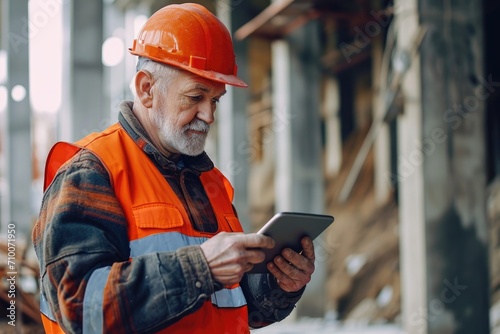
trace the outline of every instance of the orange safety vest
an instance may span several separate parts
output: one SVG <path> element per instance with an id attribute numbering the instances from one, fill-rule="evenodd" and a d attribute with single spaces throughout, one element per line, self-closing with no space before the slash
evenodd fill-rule
<path id="1" fill-rule="evenodd" d="M 48 187 L 57 173 L 58 169 L 82 148 L 92 151 L 102 162 L 107 169 L 110 176 L 110 182 L 123 209 L 128 223 L 128 233 L 132 258 L 152 252 L 171 251 L 184 246 L 199 244 L 213 236 L 213 233 L 200 232 L 193 229 L 187 213 L 175 193 L 153 163 L 118 123 L 101 132 L 89 135 L 75 144 L 57 143 L 52 149 L 47 159 L 44 188 Z M 195 312 L 184 317 L 159 333 L 249 333 L 246 301 L 240 287 L 238 284 L 213 293 L 211 300 L 207 300 L 202 307 Z M 202 173 L 200 178 L 211 204 L 218 222 L 219 231 L 242 232 L 242 227 L 233 210 L 232 204 L 233 190 L 228 180 L 215 168 L 210 171 Z M 106 299 L 112 295 L 105 292 L 111 288 L 106 282 L 106 267 L 95 271 L 89 280 L 84 300 L 98 296 L 101 300 L 93 300 L 105 306 L 98 309 L 94 306 L 94 313 L 86 313 L 85 304 L 83 313 L 84 331 L 87 320 L 92 328 L 86 327 L 90 331 L 102 331 L 102 321 L 114 318 L 114 313 L 119 311 L 113 302 Z M 63 333 L 42 296 L 41 301 L 42 320 L 47 333 Z M 95 282 L 101 282 L 102 291 L 91 291 L 93 277 Z M 95 321 L 101 316 L 101 321 Z"/>

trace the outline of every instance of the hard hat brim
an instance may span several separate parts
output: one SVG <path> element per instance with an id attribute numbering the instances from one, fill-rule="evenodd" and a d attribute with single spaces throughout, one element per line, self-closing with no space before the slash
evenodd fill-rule
<path id="1" fill-rule="evenodd" d="M 248 86 L 244 81 L 233 75 L 227 75 L 219 73 L 212 71 L 200 70 L 187 67 L 180 67 L 183 69 L 202 77 L 213 81 L 230 85 L 243 88 L 247 88 Z"/>
<path id="2" fill-rule="evenodd" d="M 154 57 L 145 57 L 130 48 L 129 52 L 133 55 L 150 59 L 150 60 L 172 66 L 184 70 L 202 77 L 213 81 L 230 85 L 243 88 L 247 88 L 248 84 L 236 76 L 232 75 L 219 73 L 215 71 L 198 69 L 189 66 L 175 61 L 170 61 L 165 59 L 161 59 Z"/>

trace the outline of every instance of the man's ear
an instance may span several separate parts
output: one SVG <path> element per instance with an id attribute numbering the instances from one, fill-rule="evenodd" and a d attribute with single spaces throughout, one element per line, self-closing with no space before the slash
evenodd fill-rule
<path id="1" fill-rule="evenodd" d="M 144 70 L 140 70 L 135 77 L 135 88 L 137 97 L 144 106 L 146 108 L 151 108 L 153 104 L 153 93 L 152 89 L 153 83 L 153 78 L 150 72 Z"/>

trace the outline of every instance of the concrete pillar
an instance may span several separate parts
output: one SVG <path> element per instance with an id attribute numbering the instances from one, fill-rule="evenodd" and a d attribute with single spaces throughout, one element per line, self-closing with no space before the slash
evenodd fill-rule
<path id="1" fill-rule="evenodd" d="M 398 172 L 402 177 L 395 181 L 400 183 L 399 188 L 400 256 L 402 321 L 405 332 L 410 334 L 417 333 L 427 333 L 427 279 L 424 208 L 424 191 L 423 187 L 424 179 L 422 164 L 418 165 L 409 170 L 400 161 L 409 161 L 409 157 L 414 151 L 416 142 L 420 142 L 422 138 L 422 108 L 420 62 L 418 55 L 404 77 L 402 90 L 405 97 L 404 112 L 398 119 Z M 404 6 L 405 11 L 396 11 L 396 18 L 398 47 L 404 50 L 411 50 L 413 40 L 419 27 L 418 0 L 400 0 L 395 6 Z"/>
<path id="2" fill-rule="evenodd" d="M 31 204 L 32 180 L 31 116 L 31 109 L 29 95 L 29 33 L 28 0 L 3 0 L 2 5 L 2 46 L 7 49 L 7 82 L 6 86 L 8 94 L 7 101 L 6 126 L 3 130 L 2 142 L 5 152 L 7 187 L 6 192 L 1 194 L 3 198 L 2 215 L 2 232 L 6 232 L 7 225 L 11 223 L 16 224 L 16 240 L 25 240 L 30 237 L 34 217 Z"/>
<path id="3" fill-rule="evenodd" d="M 77 140 L 92 132 L 102 130 L 110 124 L 110 114 L 109 105 L 105 103 L 103 67 L 102 61 L 103 25 L 103 0 L 90 0 L 88 1 L 63 1 L 63 7 L 64 13 L 63 24 L 65 28 L 65 44 L 63 76 L 66 83 L 62 100 L 62 109 L 60 114 L 59 135 L 62 140 L 73 141 Z"/>
<path id="4" fill-rule="evenodd" d="M 272 42 L 273 74 L 273 123 L 276 142 L 276 163 L 275 182 L 276 200 L 275 211 L 289 211 L 323 213 L 324 209 L 324 198 L 322 160 L 320 133 L 320 72 L 319 68 L 320 50 L 319 38 L 320 28 L 319 23 L 314 21 L 297 30 L 282 40 Z M 325 310 L 325 291 L 324 287 L 326 272 L 324 263 L 317 263 L 315 274 L 298 306 L 297 316 L 323 317 Z"/>
<path id="5" fill-rule="evenodd" d="M 126 53 L 124 62 L 125 72 L 125 80 L 127 81 L 127 85 L 125 92 L 125 97 L 131 100 L 134 98 L 130 91 L 129 86 L 136 72 L 136 67 L 137 57 L 130 54 L 128 48 L 132 47 L 134 39 L 136 38 L 140 29 L 147 20 L 152 14 L 150 6 L 145 3 L 139 3 L 134 6 L 127 6 L 124 10 L 125 43 Z"/>
<path id="6" fill-rule="evenodd" d="M 325 176 L 330 179 L 334 178 L 340 171 L 342 164 L 342 138 L 340 110 L 341 106 L 341 94 L 339 80 L 336 74 L 332 73 L 325 77 L 324 82 L 323 95 L 321 99 L 322 103 L 323 114 L 325 125 Z M 336 47 L 338 44 L 338 31 L 337 22 L 333 19 L 326 19 L 324 23 L 325 36 L 325 46 L 324 53 L 327 55 L 332 52 L 336 52 Z"/>
<path id="7" fill-rule="evenodd" d="M 342 143 L 341 132 L 340 109 L 340 91 L 338 79 L 332 76 L 326 79 L 325 84 L 323 102 L 323 113 L 325 116 L 326 140 L 325 151 L 325 175 L 331 178 L 336 177 L 341 168 L 342 162 Z"/>
<path id="8" fill-rule="evenodd" d="M 390 161 L 390 144 L 389 125 L 386 123 L 382 123 L 378 131 L 374 144 L 374 180 L 375 196 L 378 203 L 384 203 L 388 200 L 391 189 L 391 184 L 386 176 L 391 172 Z M 388 80 L 387 75 L 387 68 L 383 58 L 384 50 L 381 36 L 378 36 L 372 40 L 372 78 L 374 94 L 373 97 L 373 117 L 374 123 L 384 118 L 386 111 L 386 101 L 385 97 L 387 93 L 385 84 Z"/>
<path id="9" fill-rule="evenodd" d="M 113 4 L 104 2 L 103 29 L 104 36 L 103 53 L 104 61 L 109 61 L 105 64 L 104 71 L 104 86 L 105 100 L 104 108 L 110 111 L 109 118 L 109 123 L 117 123 L 119 110 L 118 106 L 120 102 L 130 95 L 129 83 L 131 78 L 127 78 L 126 64 L 127 66 L 126 58 L 136 58 L 129 54 L 128 49 L 133 43 L 126 44 L 127 38 L 127 32 L 125 28 L 125 14 Z"/>
<path id="10" fill-rule="evenodd" d="M 492 88 L 482 70 L 483 47 L 482 42 L 481 1 L 444 2 L 435 0 L 420 0 L 417 7 L 417 1 L 400 1 L 398 8 L 398 42 L 401 48 L 410 48 L 419 22 L 427 29 L 427 35 L 404 83 L 405 105 L 404 114 L 399 120 L 399 160 L 401 248 L 403 315 L 407 333 L 489 333 L 488 308 L 487 231 L 485 201 L 486 190 L 484 120 L 484 102 L 490 94 Z"/>
<path id="11" fill-rule="evenodd" d="M 227 92 L 221 100 L 216 114 L 218 135 L 217 142 L 217 166 L 231 182 L 235 191 L 233 202 L 236 208 L 240 220 L 245 231 L 251 230 L 249 213 L 248 192 L 249 159 L 247 147 L 248 147 L 247 108 L 249 97 L 248 89 L 234 87 L 226 85 Z M 248 2 L 237 0 L 217 0 L 216 5 L 216 14 L 232 32 L 250 20 L 248 6 Z M 248 40 L 241 41 L 233 40 L 238 68 L 238 76 L 249 84 L 248 65 Z"/>
<path id="12" fill-rule="evenodd" d="M 428 29 L 428 36 L 422 46 L 421 60 L 422 68 L 422 105 L 423 117 L 422 140 L 424 182 L 424 199 L 426 230 L 428 285 L 429 333 L 489 333 L 488 313 L 489 301 L 487 254 L 488 233 L 486 215 L 485 117 L 485 101 L 492 91 L 483 70 L 483 37 L 482 0 L 445 2 L 434 0 L 421 0 L 420 7 L 422 22 Z"/>

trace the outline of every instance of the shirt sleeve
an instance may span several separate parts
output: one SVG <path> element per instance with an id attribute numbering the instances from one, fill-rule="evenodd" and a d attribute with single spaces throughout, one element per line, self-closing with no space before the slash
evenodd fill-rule
<path id="1" fill-rule="evenodd" d="M 269 274 L 245 274 L 240 284 L 247 300 L 249 324 L 253 328 L 260 328 L 285 319 L 293 310 L 296 304 L 303 294 L 305 287 L 298 291 L 289 293 L 280 288 L 273 275 Z"/>
<path id="2" fill-rule="evenodd" d="M 184 247 L 174 252 L 151 253 L 131 259 L 125 216 L 110 184 L 108 173 L 95 155 L 85 150 L 76 155 L 71 161 L 62 167 L 45 193 L 39 218 L 33 231 L 33 243 L 41 267 L 41 292 L 54 319 L 67 333 L 80 333 L 95 328 L 98 332 L 149 333 L 166 327 L 200 308 L 214 291 L 214 285 L 208 265 L 199 246 Z"/>

